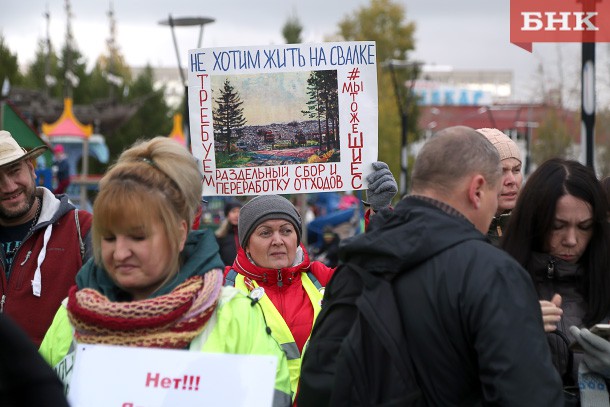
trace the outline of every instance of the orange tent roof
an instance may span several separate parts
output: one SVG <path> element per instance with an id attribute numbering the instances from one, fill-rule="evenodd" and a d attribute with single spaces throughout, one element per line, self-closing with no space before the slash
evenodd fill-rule
<path id="1" fill-rule="evenodd" d="M 168 137 L 180 143 L 181 145 L 186 146 L 186 142 L 183 130 L 182 121 L 182 114 L 176 113 L 173 117 L 173 129 Z"/>
<path id="2" fill-rule="evenodd" d="M 42 124 L 42 130 L 48 137 L 61 136 L 66 136 L 89 137 L 93 132 L 93 125 L 83 125 L 74 115 L 72 107 L 73 107 L 73 102 L 71 98 L 64 98 L 64 110 L 59 118 L 56 122 L 51 124 L 45 123 Z"/>

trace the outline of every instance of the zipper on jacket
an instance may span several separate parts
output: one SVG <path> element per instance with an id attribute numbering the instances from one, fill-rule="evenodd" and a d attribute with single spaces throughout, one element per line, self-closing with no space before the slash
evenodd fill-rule
<path id="1" fill-rule="evenodd" d="M 16 264 L 14 261 L 17 258 L 18 254 L 25 243 L 33 234 L 31 229 L 24 238 L 18 247 L 13 255 L 13 261 L 8 267 L 12 278 L 14 275 L 14 267 Z M 26 254 L 25 260 L 19 264 L 22 266 L 27 262 L 31 255 L 33 244 L 30 249 Z M 17 283 L 18 286 L 22 284 L 20 279 Z M 0 305 L 4 305 L 4 301 L 0 304 Z M 0 312 L 2 312 L 2 308 L 0 306 Z M 7 287 L 8 285 L 8 278 L 7 280 Z"/>
<path id="2" fill-rule="evenodd" d="M 29 259 L 32 252 L 32 250 L 29 250 L 27 253 L 25 258 L 23 262 L 19 264 L 21 265 L 19 266 L 24 266 L 24 265 L 28 260 Z"/>
<path id="3" fill-rule="evenodd" d="M 547 278 L 552 279 L 555 277 L 555 262 L 552 258 L 548 263 L 547 268 Z"/>
<path id="4" fill-rule="evenodd" d="M 277 283 L 278 287 L 282 287 L 283 285 L 281 270 L 278 270 L 278 276 L 277 281 L 278 279 Z"/>
<path id="5" fill-rule="evenodd" d="M 3 310 L 6 299 L 6 295 L 4 294 L 3 294 L 0 300 L 0 313 L 3 313 Z"/>

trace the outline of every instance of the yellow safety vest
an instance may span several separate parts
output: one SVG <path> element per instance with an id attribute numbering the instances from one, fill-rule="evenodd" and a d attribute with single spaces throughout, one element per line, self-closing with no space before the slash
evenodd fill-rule
<path id="1" fill-rule="evenodd" d="M 294 398 L 296 394 L 300 373 L 302 359 L 302 355 L 299 351 L 290 329 L 277 309 L 268 296 L 263 294 L 259 299 L 257 295 L 259 286 L 254 280 L 250 280 L 252 284 L 251 291 L 246 283 L 244 276 L 231 269 L 227 275 L 225 281 L 225 285 L 233 286 L 252 298 L 257 301 L 260 305 L 265 317 L 267 325 L 271 330 L 271 335 L 280 345 L 287 357 L 291 389 Z M 314 323 L 321 309 L 321 303 L 324 292 L 323 288 L 314 275 L 310 272 L 301 272 L 301 278 L 302 284 L 312 304 L 314 312 L 313 321 Z"/>

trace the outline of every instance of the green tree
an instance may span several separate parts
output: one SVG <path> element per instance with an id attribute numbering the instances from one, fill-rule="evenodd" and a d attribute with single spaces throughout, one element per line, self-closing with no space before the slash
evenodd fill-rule
<path id="1" fill-rule="evenodd" d="M 61 56 L 61 62 L 59 66 L 60 80 L 63 83 L 64 97 L 70 97 L 79 103 L 84 104 L 90 103 L 95 100 L 97 95 L 93 94 L 93 90 L 91 86 L 91 79 L 90 75 L 87 71 L 87 60 L 76 46 L 68 47 L 67 45 L 62 48 Z"/>
<path id="2" fill-rule="evenodd" d="M 119 102 L 124 100 L 126 91 L 132 81 L 132 76 L 130 68 L 127 65 L 122 54 L 116 49 L 108 49 L 105 54 L 100 55 L 97 59 L 90 76 L 90 80 L 91 94 L 96 98 L 107 98 L 115 102 Z"/>
<path id="3" fill-rule="evenodd" d="M 371 0 L 370 5 L 360 8 L 350 15 L 346 16 L 339 24 L 339 34 L 343 39 L 351 41 L 374 40 L 376 44 L 378 72 L 379 150 L 379 158 L 387 163 L 394 174 L 400 174 L 401 128 L 401 116 L 397 105 L 396 92 L 390 70 L 382 67 L 385 62 L 397 59 L 402 61 L 408 65 L 407 53 L 414 49 L 414 41 L 415 23 L 406 21 L 406 12 L 404 7 L 399 1 L 385 0 Z M 418 110 L 408 89 L 404 88 L 400 94 L 402 105 L 406 106 L 408 135 L 410 142 L 415 141 L 418 137 L 417 121 L 418 117 Z M 412 79 L 416 79 L 417 70 L 395 68 L 396 83 L 403 84 Z"/>
<path id="4" fill-rule="evenodd" d="M 377 60 L 381 62 L 391 59 L 405 59 L 407 52 L 414 49 L 413 35 L 415 30 L 415 23 L 405 23 L 405 8 L 398 2 L 390 0 L 371 0 L 370 6 L 358 8 L 351 16 L 346 16 L 339 24 L 339 33 L 345 40 L 376 40 Z"/>
<path id="5" fill-rule="evenodd" d="M 145 98 L 146 100 L 134 116 L 123 126 L 118 129 L 111 137 L 107 137 L 107 142 L 110 152 L 111 162 L 113 162 L 124 149 L 130 146 L 136 141 L 140 139 L 149 139 L 159 135 L 166 135 L 170 133 L 172 126 L 171 112 L 165 101 L 164 94 L 165 88 L 154 89 L 154 81 L 153 70 L 149 64 L 144 70 L 135 80 L 131 85 L 129 94 L 125 101 L 127 103 Z"/>
<path id="6" fill-rule="evenodd" d="M 322 118 L 325 112 L 324 107 L 320 93 L 320 88 L 321 86 L 319 78 L 316 71 L 312 72 L 307 80 L 307 95 L 310 97 L 306 103 L 306 110 L 302 110 L 302 114 L 309 118 L 316 119 L 318 124 L 318 139 L 320 150 L 322 147 L 323 142 L 322 137 Z"/>
<path id="7" fill-rule="evenodd" d="M 293 15 L 287 21 L 284 25 L 282 30 L 282 34 L 287 44 L 298 44 L 302 42 L 301 35 L 303 28 L 297 16 Z"/>
<path id="8" fill-rule="evenodd" d="M 309 99 L 306 104 L 306 110 L 301 112 L 309 118 L 316 118 L 318 121 L 320 150 L 323 150 L 322 125 L 322 118 L 324 118 L 326 139 L 326 151 L 338 146 L 338 141 L 336 137 L 338 133 L 338 119 L 337 115 L 338 103 L 337 80 L 337 70 L 326 70 L 322 71 L 312 71 L 307 81 L 307 92 Z"/>
<path id="9" fill-rule="evenodd" d="M 59 59 L 52 45 L 41 39 L 38 43 L 35 55 L 34 62 L 29 65 L 26 72 L 24 86 L 31 89 L 43 89 L 46 95 L 57 98 L 62 98 L 63 94 L 62 87 L 62 81 L 60 81 L 59 63 Z M 49 53 L 48 48 L 51 47 Z"/>
<path id="10" fill-rule="evenodd" d="M 242 128 L 247 122 L 243 114 L 243 108 L 240 106 L 244 103 L 240 98 L 239 94 L 231 84 L 229 80 L 225 79 L 223 87 L 220 91 L 220 96 L 213 100 L 218 105 L 213 110 L 214 125 L 216 130 L 220 136 L 225 138 L 226 142 L 226 152 L 231 154 L 231 143 L 234 132 L 233 131 Z M 240 135 L 235 131 L 235 138 L 238 139 Z"/>
<path id="11" fill-rule="evenodd" d="M 18 59 L 17 55 L 12 53 L 5 41 L 4 36 L 0 33 L 0 88 L 7 78 L 11 85 L 20 85 L 23 81 L 23 77 L 19 70 Z"/>
<path id="12" fill-rule="evenodd" d="M 559 157 L 566 157 L 572 144 L 572 138 L 569 130 L 565 123 L 565 118 L 561 117 L 560 109 L 552 109 L 547 114 L 540 124 L 537 130 L 537 138 L 533 145 L 532 152 L 533 162 L 539 165 L 550 158 Z"/>
<path id="13" fill-rule="evenodd" d="M 96 59 L 96 63 L 91 74 L 92 86 L 95 90 L 94 93 L 100 97 L 106 97 L 113 101 L 121 101 L 124 97 L 125 90 L 131 82 L 131 72 L 116 40 L 116 23 L 114 19 L 114 11 L 111 9 L 108 13 L 110 20 L 110 35 L 106 42 L 106 47 L 105 52 Z"/>

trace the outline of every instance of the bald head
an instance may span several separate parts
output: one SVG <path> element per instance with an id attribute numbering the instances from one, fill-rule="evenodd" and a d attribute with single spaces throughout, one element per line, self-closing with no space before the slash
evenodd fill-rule
<path id="1" fill-rule="evenodd" d="M 484 136 L 473 129 L 465 126 L 453 126 L 440 131 L 424 145 L 416 159 L 412 175 L 412 193 L 419 194 L 430 190 L 442 196 L 451 195 L 458 184 L 468 176 L 476 173 L 481 174 L 489 184 L 496 184 L 501 176 L 500 161 L 498 151 Z"/>

